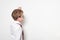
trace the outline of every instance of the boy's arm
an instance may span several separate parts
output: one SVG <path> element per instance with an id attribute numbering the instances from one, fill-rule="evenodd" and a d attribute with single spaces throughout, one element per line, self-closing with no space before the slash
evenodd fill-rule
<path id="1" fill-rule="evenodd" d="M 21 29 L 20 25 L 15 25 L 14 33 L 15 37 L 15 40 L 20 40 L 21 38 L 22 29 Z"/>

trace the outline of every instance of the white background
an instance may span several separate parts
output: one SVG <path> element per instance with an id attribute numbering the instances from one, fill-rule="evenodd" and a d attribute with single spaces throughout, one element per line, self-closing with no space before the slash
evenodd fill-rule
<path id="1" fill-rule="evenodd" d="M 26 37 L 25 35 L 26 40 L 60 40 L 60 0 L 0 0 L 0 40 L 11 40 L 10 37 L 10 22 L 14 21 L 13 20 L 11 17 L 11 13 L 14 9 L 19 7 L 20 5 L 24 11 L 25 19 L 25 23 L 24 27 L 25 33 Z"/>

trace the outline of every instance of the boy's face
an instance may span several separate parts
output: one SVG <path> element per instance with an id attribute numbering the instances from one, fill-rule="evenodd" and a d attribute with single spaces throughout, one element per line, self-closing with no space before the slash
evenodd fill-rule
<path id="1" fill-rule="evenodd" d="M 19 23 L 20 22 L 23 22 L 24 20 L 24 15 L 20 15 L 22 16 L 18 18 Z"/>

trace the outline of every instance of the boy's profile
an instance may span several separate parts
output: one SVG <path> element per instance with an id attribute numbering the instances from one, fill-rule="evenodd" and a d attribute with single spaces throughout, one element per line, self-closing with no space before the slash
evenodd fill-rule
<path id="1" fill-rule="evenodd" d="M 23 10 L 22 10 L 20 6 L 18 9 L 15 9 L 13 10 L 11 15 L 14 21 L 11 25 L 11 36 L 12 40 L 24 40 L 24 34 L 23 30 L 22 23 L 24 20 Z"/>

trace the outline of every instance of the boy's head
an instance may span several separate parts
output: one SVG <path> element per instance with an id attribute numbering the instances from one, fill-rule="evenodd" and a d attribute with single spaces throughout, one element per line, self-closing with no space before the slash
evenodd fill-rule
<path id="1" fill-rule="evenodd" d="M 23 21 L 23 15 L 24 17 L 23 12 L 21 9 L 15 9 L 14 11 L 13 9 L 12 15 L 11 15 L 14 20 L 21 22 Z"/>

